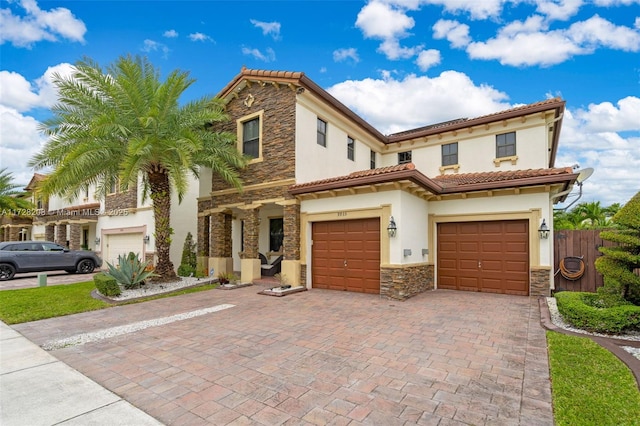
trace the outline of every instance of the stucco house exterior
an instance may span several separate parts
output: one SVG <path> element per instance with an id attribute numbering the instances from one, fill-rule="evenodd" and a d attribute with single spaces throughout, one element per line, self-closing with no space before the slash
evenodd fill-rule
<path id="1" fill-rule="evenodd" d="M 254 158 L 242 173 L 244 189 L 240 193 L 206 170 L 201 176 L 197 206 L 199 267 L 214 273 L 239 270 L 244 283 L 261 277 L 261 253 L 270 260 L 282 256 L 281 272 L 289 285 L 370 293 L 401 300 L 433 288 L 493 292 L 522 295 L 548 295 L 552 286 L 553 238 L 540 238 L 538 230 L 543 222 L 552 230 L 553 204 L 563 200 L 578 176 L 571 168 L 554 167 L 565 103 L 559 97 L 476 118 L 457 119 L 389 135 L 380 132 L 300 72 L 253 70 L 244 68 L 217 95 L 225 101 L 230 121 L 217 129 L 237 133 L 238 149 Z"/>
<path id="2" fill-rule="evenodd" d="M 12 225 L 3 226 L 0 241 L 29 240 L 29 239 L 53 241 L 74 250 L 95 250 L 106 262 L 115 263 L 119 255 L 131 252 L 138 253 L 141 259 L 154 262 L 155 250 L 154 232 L 155 228 L 151 199 L 142 200 L 143 186 L 140 178 L 137 187 L 122 192 L 115 184 L 107 197 L 98 199 L 95 186 L 89 186 L 82 194 L 69 200 L 58 196 L 44 197 L 38 192 L 38 183 L 45 179 L 47 175 L 36 173 L 25 188 L 31 195 L 31 200 L 35 207 L 30 215 L 25 214 L 13 219 Z M 183 244 L 188 232 L 196 234 L 196 217 L 198 185 L 196 178 L 191 178 L 189 189 L 182 202 L 178 203 L 177 195 L 172 197 L 172 227 L 174 231 L 170 254 L 171 259 L 177 269 L 181 259 Z"/>

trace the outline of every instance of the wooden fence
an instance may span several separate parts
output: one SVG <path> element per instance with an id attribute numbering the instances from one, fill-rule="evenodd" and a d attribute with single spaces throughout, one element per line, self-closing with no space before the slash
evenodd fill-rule
<path id="1" fill-rule="evenodd" d="M 565 290 L 570 291 L 595 292 L 597 288 L 603 286 L 603 277 L 595 268 L 595 260 L 602 255 L 598 249 L 601 246 L 611 246 L 615 244 L 611 242 L 603 240 L 599 237 L 601 230 L 563 230 L 554 232 L 554 273 L 555 291 Z M 582 257 L 585 267 L 584 274 L 578 280 L 569 280 L 564 278 L 560 271 L 560 261 L 567 257 Z"/>

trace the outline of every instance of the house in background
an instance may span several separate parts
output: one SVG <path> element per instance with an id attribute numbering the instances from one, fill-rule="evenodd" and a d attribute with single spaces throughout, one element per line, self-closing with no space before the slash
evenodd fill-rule
<path id="1" fill-rule="evenodd" d="M 0 241 L 29 240 L 29 239 L 53 241 L 74 250 L 93 250 L 102 257 L 105 262 L 114 263 L 120 254 L 137 253 L 141 259 L 154 262 L 155 250 L 154 234 L 155 230 L 155 223 L 150 199 L 142 201 L 142 184 L 140 179 L 137 187 L 122 192 L 115 184 L 111 191 L 104 199 L 97 199 L 94 186 L 89 186 L 82 194 L 70 200 L 55 196 L 45 198 L 38 192 L 38 183 L 45 179 L 47 175 L 36 173 L 25 188 L 31 195 L 34 206 L 33 215 L 14 218 L 11 226 L 2 226 L 7 230 L 0 235 Z M 171 224 L 174 231 L 170 254 L 176 270 L 180 263 L 184 241 L 188 232 L 196 234 L 197 181 L 192 177 L 188 192 L 180 205 L 176 196 L 172 197 Z M 18 226 L 17 219 L 21 219 Z"/>
<path id="2" fill-rule="evenodd" d="M 300 72 L 250 70 L 245 68 L 219 92 L 231 120 L 217 129 L 237 133 L 238 149 L 253 158 L 241 175 L 245 187 L 241 193 L 208 172 L 201 175 L 198 203 L 198 243 L 200 267 L 214 272 L 240 271 L 242 282 L 261 278 L 261 255 L 282 256 L 282 274 L 290 285 L 371 293 L 402 300 L 429 289 L 438 288 L 526 295 L 548 295 L 552 286 L 553 238 L 541 238 L 538 231 L 543 223 L 552 230 L 553 204 L 563 200 L 579 175 L 570 168 L 554 167 L 565 102 L 556 98 L 476 118 L 455 120 L 389 135 L 380 132 Z"/>

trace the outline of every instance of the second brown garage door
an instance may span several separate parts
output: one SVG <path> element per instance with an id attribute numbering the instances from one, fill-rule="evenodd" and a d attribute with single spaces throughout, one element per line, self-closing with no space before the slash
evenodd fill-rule
<path id="1" fill-rule="evenodd" d="M 317 288 L 380 294 L 380 223 L 379 218 L 374 219 L 363 219 L 313 223 L 312 230 L 312 287 Z"/>
<path id="2" fill-rule="evenodd" d="M 441 289 L 449 289 L 523 295 L 529 295 L 529 264 L 528 221 L 524 220 L 509 221 L 468 222 L 462 223 L 438 223 L 438 256 L 437 287 Z"/>

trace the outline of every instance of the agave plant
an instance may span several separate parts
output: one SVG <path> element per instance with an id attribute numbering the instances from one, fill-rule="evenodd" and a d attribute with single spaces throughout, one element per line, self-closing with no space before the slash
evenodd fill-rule
<path id="1" fill-rule="evenodd" d="M 147 279 L 154 276 L 159 276 L 151 270 L 148 270 L 149 262 L 141 262 L 137 254 L 131 252 L 127 255 L 118 255 L 118 265 L 115 266 L 107 262 L 108 270 L 106 274 L 114 278 L 119 284 L 123 285 L 125 289 L 131 289 L 136 288 Z"/>

